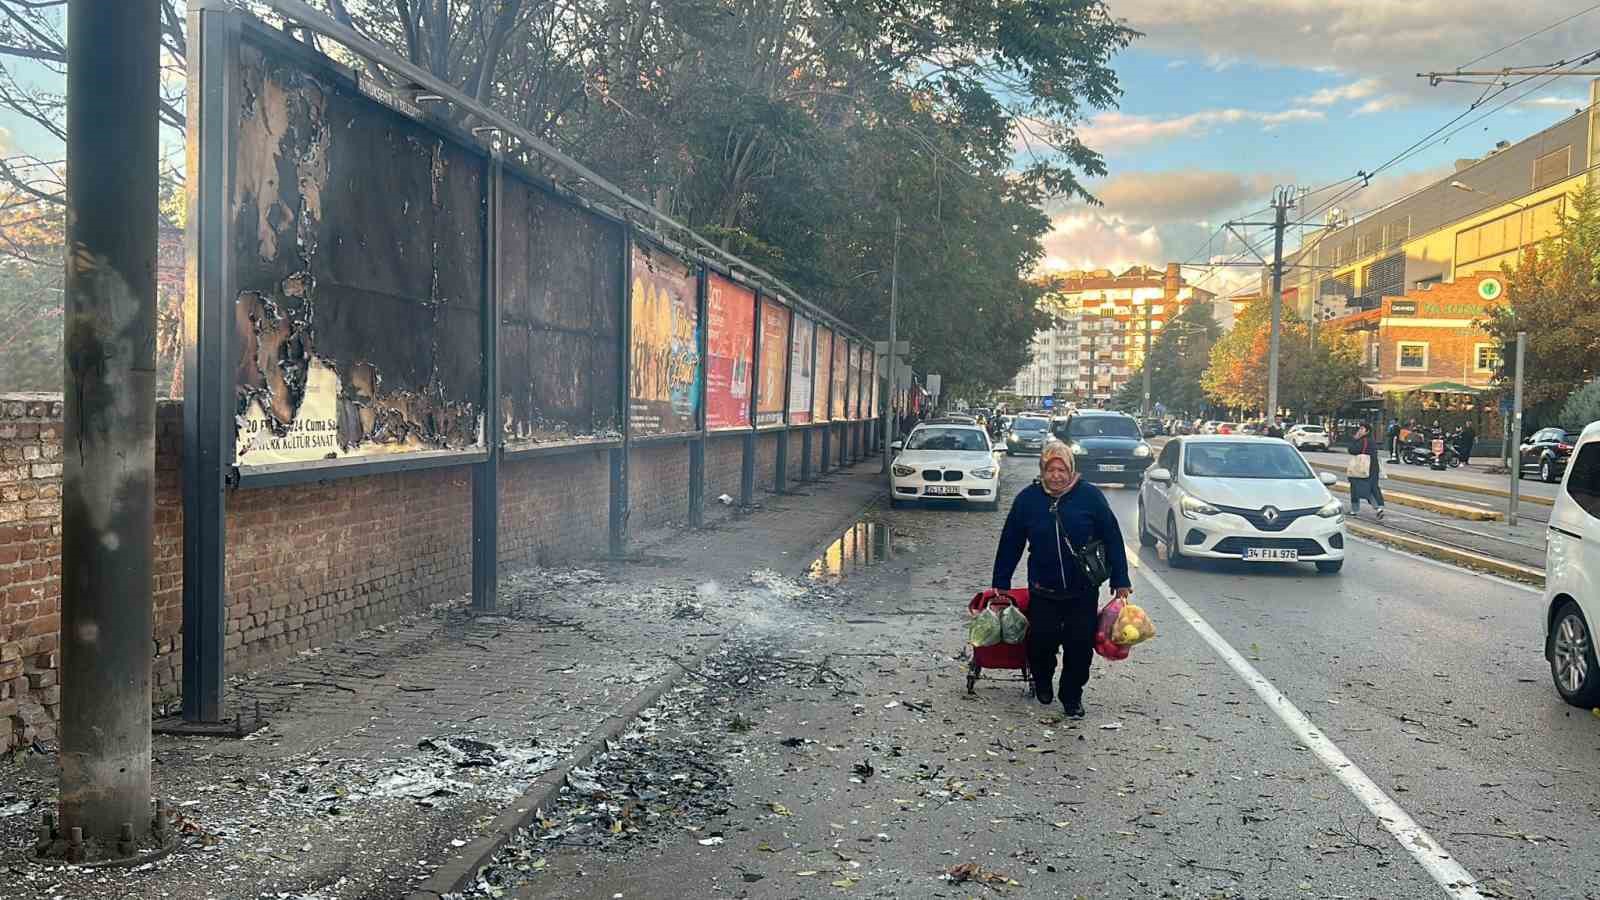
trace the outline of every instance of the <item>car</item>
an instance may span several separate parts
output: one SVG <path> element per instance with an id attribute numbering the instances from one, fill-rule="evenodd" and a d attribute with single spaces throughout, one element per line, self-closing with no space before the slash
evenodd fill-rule
<path id="1" fill-rule="evenodd" d="M 1165 436 L 1168 432 L 1168 428 L 1164 420 L 1155 418 L 1141 420 L 1140 426 L 1143 433 L 1146 437 Z"/>
<path id="2" fill-rule="evenodd" d="M 1050 423 L 1047 418 L 1032 416 L 1019 416 L 1013 419 L 1005 436 L 1004 446 L 1006 454 L 1019 455 L 1039 455 L 1043 442 L 1047 437 Z"/>
<path id="3" fill-rule="evenodd" d="M 970 416 L 957 414 L 946 414 L 931 419 L 925 424 L 945 424 L 978 425 L 976 418 Z"/>
<path id="4" fill-rule="evenodd" d="M 890 445 L 894 455 L 891 465 L 891 506 L 898 508 L 923 500 L 956 500 L 994 510 L 999 504 L 998 486 L 1000 463 L 994 456 L 994 448 L 986 432 L 976 425 L 925 423 L 914 428 L 904 441 L 895 441 Z"/>
<path id="5" fill-rule="evenodd" d="M 1600 422 L 1595 422 L 1573 436 L 1576 447 L 1552 508 L 1547 530 L 1546 573 L 1543 610 L 1545 630 L 1544 651 L 1558 695 L 1570 705 L 1592 709 L 1600 706 L 1600 667 L 1597 663 L 1592 619 L 1600 610 Z"/>
<path id="6" fill-rule="evenodd" d="M 1214 433 L 1220 435 L 1229 435 L 1238 434 L 1240 427 L 1239 423 L 1229 422 L 1218 422 Z"/>
<path id="7" fill-rule="evenodd" d="M 1285 439 L 1299 450 L 1316 450 L 1327 451 L 1330 447 L 1330 441 L 1329 434 L 1323 426 L 1312 424 L 1298 424 L 1291 427 L 1286 434 Z"/>
<path id="8" fill-rule="evenodd" d="M 1211 420 L 1206 422 L 1201 426 L 1200 433 L 1205 434 L 1214 434 L 1218 433 L 1218 428 L 1225 423 L 1215 420 Z"/>
<path id="9" fill-rule="evenodd" d="M 1052 434 L 1064 443 L 1073 454 L 1077 469 L 1083 478 L 1091 482 L 1114 482 L 1132 485 L 1138 483 L 1154 458 L 1154 451 L 1143 439 L 1137 421 L 1124 413 L 1102 410 L 1078 410 L 1052 421 Z"/>
<path id="10" fill-rule="evenodd" d="M 1344 506 L 1328 489 L 1338 479 L 1330 473 L 1316 473 L 1286 440 L 1271 437 L 1219 436 L 1173 438 L 1163 448 L 1154 467 L 1146 471 L 1138 496 L 1138 531 L 1143 547 L 1166 544 L 1169 566 L 1179 569 L 1199 559 L 1228 559 L 1252 562 L 1313 562 L 1320 573 L 1337 573 L 1342 569 L 1345 551 Z"/>
<path id="11" fill-rule="evenodd" d="M 1266 434 L 1266 427 L 1263 423 L 1257 422 L 1247 422 L 1239 424 L 1235 432 L 1239 434 L 1258 436 Z"/>
<path id="12" fill-rule="evenodd" d="M 1580 433 L 1560 427 L 1548 427 L 1535 432 L 1520 446 L 1520 465 L 1519 477 L 1525 477 L 1531 472 L 1536 473 L 1541 481 L 1548 483 L 1560 481 Z"/>

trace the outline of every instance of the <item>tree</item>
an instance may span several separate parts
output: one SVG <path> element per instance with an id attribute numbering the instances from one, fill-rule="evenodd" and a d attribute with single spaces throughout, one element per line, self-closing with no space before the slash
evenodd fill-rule
<path id="1" fill-rule="evenodd" d="M 1289 310 L 1284 310 L 1280 327 L 1279 356 L 1279 406 L 1299 414 L 1330 413 L 1360 394 L 1361 348 L 1353 336 L 1326 331 L 1314 341 L 1310 328 Z M 1263 411 L 1266 402 L 1270 337 L 1270 305 L 1255 302 L 1238 317 L 1234 329 L 1216 343 L 1201 382 L 1206 394 L 1220 405 L 1250 411 Z"/>
<path id="2" fill-rule="evenodd" d="M 1149 355 L 1112 401 L 1116 406 L 1138 409 L 1143 403 L 1144 366 L 1151 366 L 1151 403 L 1159 402 L 1171 410 L 1199 414 L 1208 402 L 1200 381 L 1208 365 L 1212 348 L 1221 335 L 1221 329 L 1215 320 L 1214 307 L 1210 301 L 1199 301 L 1192 304 L 1170 322 L 1154 337 Z"/>
<path id="3" fill-rule="evenodd" d="M 1600 381 L 1591 381 L 1572 393 L 1562 405 L 1558 421 L 1568 427 L 1581 428 L 1592 422 L 1600 421 Z"/>
<path id="4" fill-rule="evenodd" d="M 1219 339 L 1211 348 L 1207 367 L 1201 377 L 1201 385 L 1205 395 L 1218 405 L 1234 409 L 1259 410 L 1266 404 L 1266 362 L 1268 350 L 1269 307 L 1264 303 L 1252 303 L 1237 316 L 1233 329 Z"/>

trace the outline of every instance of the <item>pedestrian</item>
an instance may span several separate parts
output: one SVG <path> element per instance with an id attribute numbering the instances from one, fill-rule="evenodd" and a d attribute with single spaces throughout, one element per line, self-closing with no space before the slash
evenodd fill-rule
<path id="1" fill-rule="evenodd" d="M 1365 477 L 1349 476 L 1351 504 L 1351 515 L 1358 515 L 1362 499 L 1366 499 L 1375 509 L 1377 519 L 1382 520 L 1385 513 L 1385 504 L 1379 483 L 1380 473 L 1378 446 L 1371 431 L 1366 424 L 1360 424 L 1357 428 L 1348 452 L 1353 456 L 1367 456 L 1370 460 L 1370 467 Z"/>
<path id="2" fill-rule="evenodd" d="M 1391 418 L 1386 435 L 1389 452 L 1389 463 L 1400 463 L 1400 439 L 1401 429 L 1398 419 Z"/>
<path id="3" fill-rule="evenodd" d="M 1475 443 L 1476 435 L 1473 427 L 1469 421 L 1461 427 L 1458 442 L 1458 449 L 1463 465 L 1470 465 L 1471 454 Z"/>
<path id="4" fill-rule="evenodd" d="M 1027 655 L 1039 703 L 1047 705 L 1053 701 L 1052 683 L 1058 647 L 1063 653 L 1059 697 L 1066 716 L 1077 719 L 1085 715 L 1081 697 L 1089 676 L 1098 616 L 1099 586 L 1090 582 L 1075 554 L 1091 552 L 1091 542 L 1102 541 L 1112 597 L 1126 599 L 1132 591 L 1119 523 L 1100 489 L 1078 477 L 1072 453 L 1061 441 L 1047 440 L 1040 455 L 1040 477 L 1020 492 L 1012 504 L 998 542 L 991 586 L 1006 591 L 1025 548 L 1028 552 L 1029 620 Z"/>

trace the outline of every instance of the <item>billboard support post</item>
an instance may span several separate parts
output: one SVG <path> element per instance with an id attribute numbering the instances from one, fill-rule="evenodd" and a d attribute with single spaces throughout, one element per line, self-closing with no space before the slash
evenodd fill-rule
<path id="1" fill-rule="evenodd" d="M 483 265 L 484 300 L 480 318 L 482 367 L 481 386 L 483 400 L 484 442 L 489 458 L 473 467 L 472 516 L 473 539 L 472 560 L 472 610 L 486 614 L 495 610 L 498 590 L 498 568 L 499 470 L 502 435 L 499 396 L 499 327 L 501 315 L 500 291 L 502 283 L 499 246 L 503 208 L 503 159 L 497 151 L 490 156 L 485 182 L 484 252 Z"/>

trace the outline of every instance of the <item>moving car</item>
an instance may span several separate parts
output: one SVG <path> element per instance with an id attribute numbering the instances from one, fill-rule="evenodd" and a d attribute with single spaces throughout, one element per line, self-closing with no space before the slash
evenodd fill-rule
<path id="1" fill-rule="evenodd" d="M 1157 418 L 1149 418 L 1141 421 L 1140 426 L 1143 432 L 1146 437 L 1164 436 L 1168 433 L 1168 429 L 1164 420 Z"/>
<path id="2" fill-rule="evenodd" d="M 1552 483 L 1560 480 L 1579 436 L 1578 432 L 1558 427 L 1539 429 L 1520 446 L 1521 465 L 1518 477 L 1525 477 L 1530 472 L 1536 472 L 1541 482 Z"/>
<path id="3" fill-rule="evenodd" d="M 1048 434 L 1049 420 L 1041 417 L 1025 416 L 1017 416 L 1011 423 L 1005 438 L 1005 449 L 1008 454 L 1022 455 L 1027 454 L 1038 455 L 1041 451 L 1042 445 Z"/>
<path id="4" fill-rule="evenodd" d="M 1052 421 L 1052 434 L 1064 443 L 1073 454 L 1079 473 L 1089 482 L 1115 482 L 1136 485 L 1154 458 L 1152 448 L 1143 439 L 1137 421 L 1127 414 L 1103 410 L 1077 410 L 1065 416 Z"/>
<path id="5" fill-rule="evenodd" d="M 1315 474 L 1298 451 L 1280 438 L 1208 436 L 1172 439 L 1163 448 L 1155 466 L 1146 473 L 1138 498 L 1138 529 L 1142 546 L 1166 545 L 1169 565 L 1178 569 L 1199 558 L 1273 562 L 1314 562 L 1319 573 L 1338 573 L 1342 567 L 1345 549 L 1343 504 L 1327 490 L 1337 479 L 1331 473 Z"/>
<path id="6" fill-rule="evenodd" d="M 1316 450 L 1327 451 L 1330 446 L 1329 434 L 1323 426 L 1312 424 L 1297 424 L 1289 429 L 1284 438 L 1299 450 Z"/>
<path id="7" fill-rule="evenodd" d="M 1600 610 L 1600 421 L 1573 436 L 1576 449 L 1552 508 L 1547 534 L 1546 578 L 1544 595 L 1545 653 L 1558 694 L 1569 704 L 1590 709 L 1600 706 L 1600 667 L 1597 663 L 1594 632 L 1590 622 Z"/>
<path id="8" fill-rule="evenodd" d="M 890 446 L 895 455 L 891 464 L 891 503 L 896 508 L 925 499 L 960 500 L 992 510 L 998 507 L 999 461 L 995 459 L 989 437 L 983 429 L 974 425 L 956 424 L 923 424 L 914 428 L 904 441 L 895 441 Z"/>
<path id="9" fill-rule="evenodd" d="M 958 414 L 945 414 L 929 420 L 926 424 L 948 424 L 977 425 L 978 423 L 974 417 Z"/>

